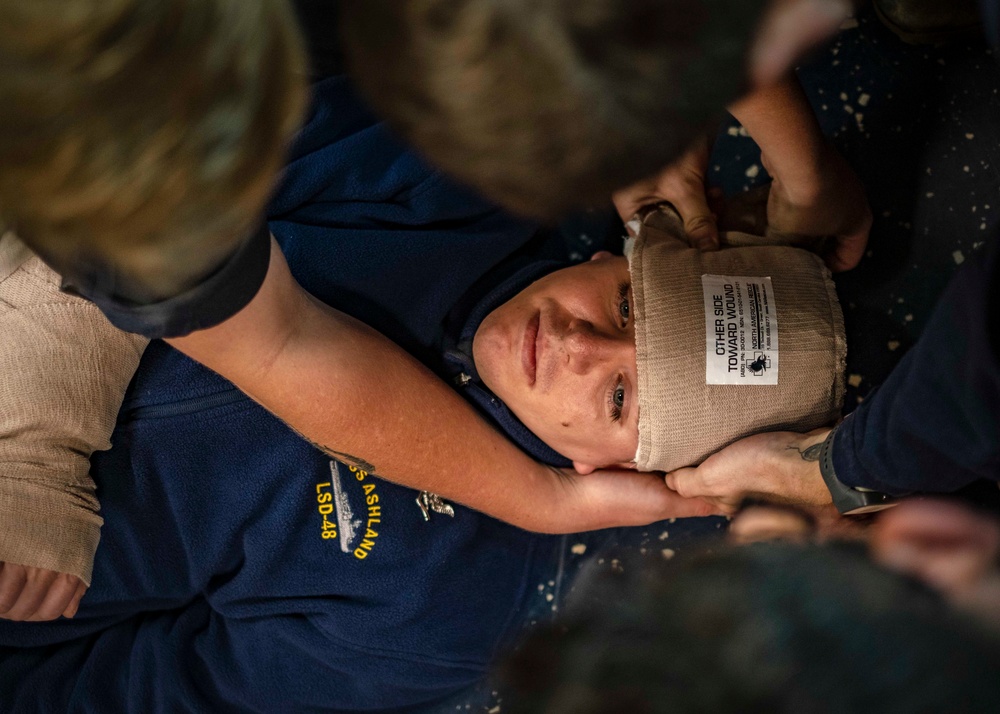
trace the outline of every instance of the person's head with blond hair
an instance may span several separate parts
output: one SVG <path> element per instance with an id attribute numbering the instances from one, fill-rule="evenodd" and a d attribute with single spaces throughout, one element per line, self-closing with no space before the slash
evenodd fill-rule
<path id="1" fill-rule="evenodd" d="M 134 281 L 134 292 L 153 300 L 199 278 L 234 250 L 259 217 L 284 159 L 285 148 L 300 119 L 305 99 L 305 58 L 293 15 L 286 0 L 108 0 L 104 2 L 0 0 L 0 177 L 0 220 L 56 268 L 89 261 L 105 264 Z"/>
<path id="2" fill-rule="evenodd" d="M 555 217 L 574 206 L 603 204 L 612 192 L 661 170 L 680 155 L 729 104 L 753 86 L 771 83 L 809 46 L 833 32 L 850 10 L 847 0 L 369 0 L 342 3 L 344 53 L 359 85 L 387 120 L 436 164 L 510 208 L 529 215 Z"/>

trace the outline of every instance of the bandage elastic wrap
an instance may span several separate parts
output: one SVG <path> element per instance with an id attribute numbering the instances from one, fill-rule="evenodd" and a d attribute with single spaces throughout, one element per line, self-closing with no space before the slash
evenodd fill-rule
<path id="1" fill-rule="evenodd" d="M 638 371 L 639 442 L 636 460 L 638 469 L 667 471 L 699 463 L 728 444 L 754 433 L 779 430 L 805 431 L 831 423 L 840 413 L 843 400 L 846 345 L 843 318 L 830 273 L 816 254 L 798 248 L 769 244 L 774 240 L 732 232 L 722 234 L 723 249 L 704 253 L 688 245 L 679 217 L 667 207 L 648 213 L 638 225 L 638 234 L 627 250 L 632 278 Z M 754 378 L 772 364 L 766 355 L 744 357 L 750 352 L 742 351 L 739 367 L 747 377 L 737 384 L 708 383 L 712 354 L 732 352 L 733 336 L 728 329 L 734 321 L 730 300 L 725 306 L 726 329 L 721 336 L 708 333 L 713 296 L 706 294 L 704 276 L 735 276 L 769 278 L 768 309 L 775 318 L 777 335 L 773 369 L 777 374 L 776 385 Z"/>

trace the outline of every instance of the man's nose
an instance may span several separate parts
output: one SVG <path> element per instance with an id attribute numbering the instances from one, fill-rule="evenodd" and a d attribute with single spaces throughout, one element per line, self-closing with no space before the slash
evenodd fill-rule
<path id="1" fill-rule="evenodd" d="M 563 346 L 568 358 L 568 366 L 575 373 L 584 374 L 596 366 L 607 362 L 613 358 L 617 350 L 622 349 L 622 341 L 619 337 L 610 335 L 595 329 L 591 323 L 583 321 L 576 321 L 570 324 L 563 340 Z"/>

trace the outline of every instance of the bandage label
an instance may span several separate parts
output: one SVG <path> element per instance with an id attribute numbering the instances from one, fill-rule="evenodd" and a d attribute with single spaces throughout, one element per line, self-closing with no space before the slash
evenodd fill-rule
<path id="1" fill-rule="evenodd" d="M 702 278 L 706 331 L 706 384 L 776 385 L 778 381 L 779 362 L 778 325 L 771 277 L 728 276 L 704 274 Z"/>

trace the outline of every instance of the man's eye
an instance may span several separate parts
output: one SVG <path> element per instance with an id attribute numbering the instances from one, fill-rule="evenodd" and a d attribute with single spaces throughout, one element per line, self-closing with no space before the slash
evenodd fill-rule
<path id="1" fill-rule="evenodd" d="M 624 405 L 625 395 L 625 390 L 622 377 L 619 377 L 617 384 L 609 394 L 609 405 L 611 420 L 613 422 L 618 422 L 622 416 L 622 410 Z"/>
<path id="2" fill-rule="evenodd" d="M 619 314 L 622 320 L 623 325 L 627 325 L 630 317 L 629 292 L 630 286 L 628 282 L 621 282 L 618 287 L 618 296 L 619 302 L 618 306 Z"/>

